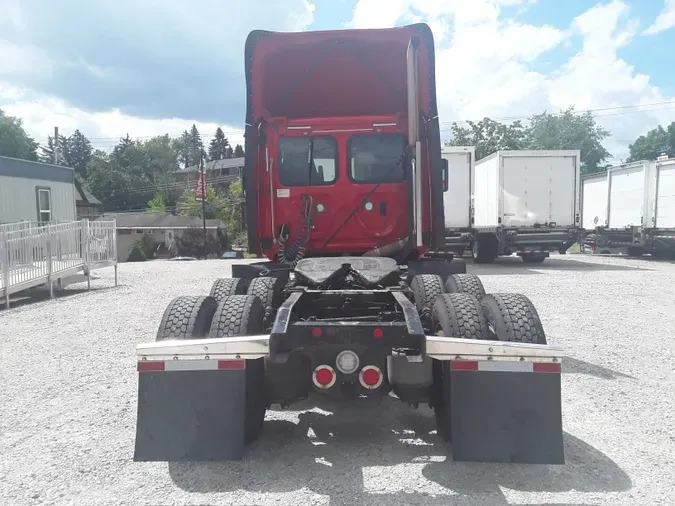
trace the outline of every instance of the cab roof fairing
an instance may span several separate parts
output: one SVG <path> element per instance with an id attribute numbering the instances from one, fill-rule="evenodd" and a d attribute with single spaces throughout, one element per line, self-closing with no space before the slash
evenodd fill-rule
<path id="1" fill-rule="evenodd" d="M 433 35 L 427 24 L 421 23 L 394 28 L 380 29 L 295 32 L 252 31 L 247 38 L 245 48 L 246 99 L 244 188 L 246 195 L 246 217 L 250 252 L 260 252 L 260 235 L 257 229 L 256 167 L 259 154 L 259 128 L 266 117 L 301 118 L 388 115 L 400 114 L 406 110 L 406 53 L 411 37 L 420 37 L 419 64 L 419 88 L 421 120 L 427 122 L 429 156 L 434 165 L 431 172 L 433 192 L 442 192 L 440 133 L 437 108 L 435 78 L 435 53 Z M 443 193 L 439 193 L 432 198 L 432 243 L 443 244 L 444 238 Z"/>

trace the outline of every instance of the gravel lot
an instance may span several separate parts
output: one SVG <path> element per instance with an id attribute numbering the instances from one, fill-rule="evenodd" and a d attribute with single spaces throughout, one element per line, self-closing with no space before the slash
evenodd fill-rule
<path id="1" fill-rule="evenodd" d="M 109 504 L 364 505 L 417 504 L 426 506 L 484 504 L 579 505 L 583 504 L 640 505 L 673 504 L 675 493 L 675 385 L 673 331 L 675 327 L 675 263 L 574 255 L 548 259 L 542 266 L 526 266 L 517 258 L 500 259 L 499 264 L 468 268 L 481 275 L 487 291 L 518 291 L 530 296 L 538 309 L 551 343 L 563 346 L 569 354 L 563 373 L 563 407 L 567 464 L 563 466 L 490 465 L 452 462 L 451 449 L 437 438 L 431 412 L 386 401 L 386 409 L 363 408 L 357 412 L 331 414 L 319 409 L 268 412 L 263 436 L 242 462 L 222 464 L 133 463 L 132 459 L 135 431 L 136 387 L 134 344 L 152 340 L 165 306 L 174 296 L 207 293 L 214 278 L 229 274 L 229 261 L 120 264 L 118 288 L 113 288 L 112 269 L 97 271 L 92 293 L 82 292 L 82 285 L 71 285 L 58 300 L 18 301 L 11 310 L 0 309 L 0 504 Z"/>

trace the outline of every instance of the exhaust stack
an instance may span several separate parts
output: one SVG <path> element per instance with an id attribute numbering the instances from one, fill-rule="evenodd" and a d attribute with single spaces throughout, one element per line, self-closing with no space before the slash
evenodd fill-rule
<path id="1" fill-rule="evenodd" d="M 414 223 L 413 230 L 416 240 L 417 247 L 423 246 L 422 235 L 422 197 L 421 193 L 422 189 L 421 165 L 421 147 L 419 131 L 419 72 L 418 67 L 419 37 L 411 37 L 407 51 L 407 97 L 408 131 L 409 147 L 414 154 L 412 162 L 413 174 L 413 195 Z"/>

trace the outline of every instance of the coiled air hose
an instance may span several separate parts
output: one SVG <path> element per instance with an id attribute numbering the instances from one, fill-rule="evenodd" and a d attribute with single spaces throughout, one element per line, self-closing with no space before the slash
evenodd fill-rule
<path id="1" fill-rule="evenodd" d="M 300 229 L 298 235 L 292 245 L 287 250 L 286 247 L 289 236 L 288 227 L 284 224 L 281 229 L 279 240 L 279 263 L 295 268 L 298 262 L 304 258 L 306 253 L 305 245 L 308 242 L 313 225 L 312 206 L 312 197 L 302 193 L 302 201 L 300 209 Z"/>

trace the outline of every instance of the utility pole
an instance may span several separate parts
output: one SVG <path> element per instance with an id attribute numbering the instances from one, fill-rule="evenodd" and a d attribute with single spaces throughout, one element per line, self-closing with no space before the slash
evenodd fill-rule
<path id="1" fill-rule="evenodd" d="M 58 131 L 58 126 L 54 126 L 54 145 L 53 156 L 54 160 L 53 161 L 54 165 L 58 165 L 59 158 L 58 145 L 58 140 L 59 136 Z"/>
<path id="2" fill-rule="evenodd" d="M 204 252 L 204 259 L 207 260 L 207 243 L 206 220 L 206 216 L 205 209 L 206 199 L 205 180 L 206 176 L 205 169 L 204 157 L 202 154 L 200 157 L 200 169 L 202 172 L 201 184 L 202 198 L 202 206 L 203 228 Z"/>

